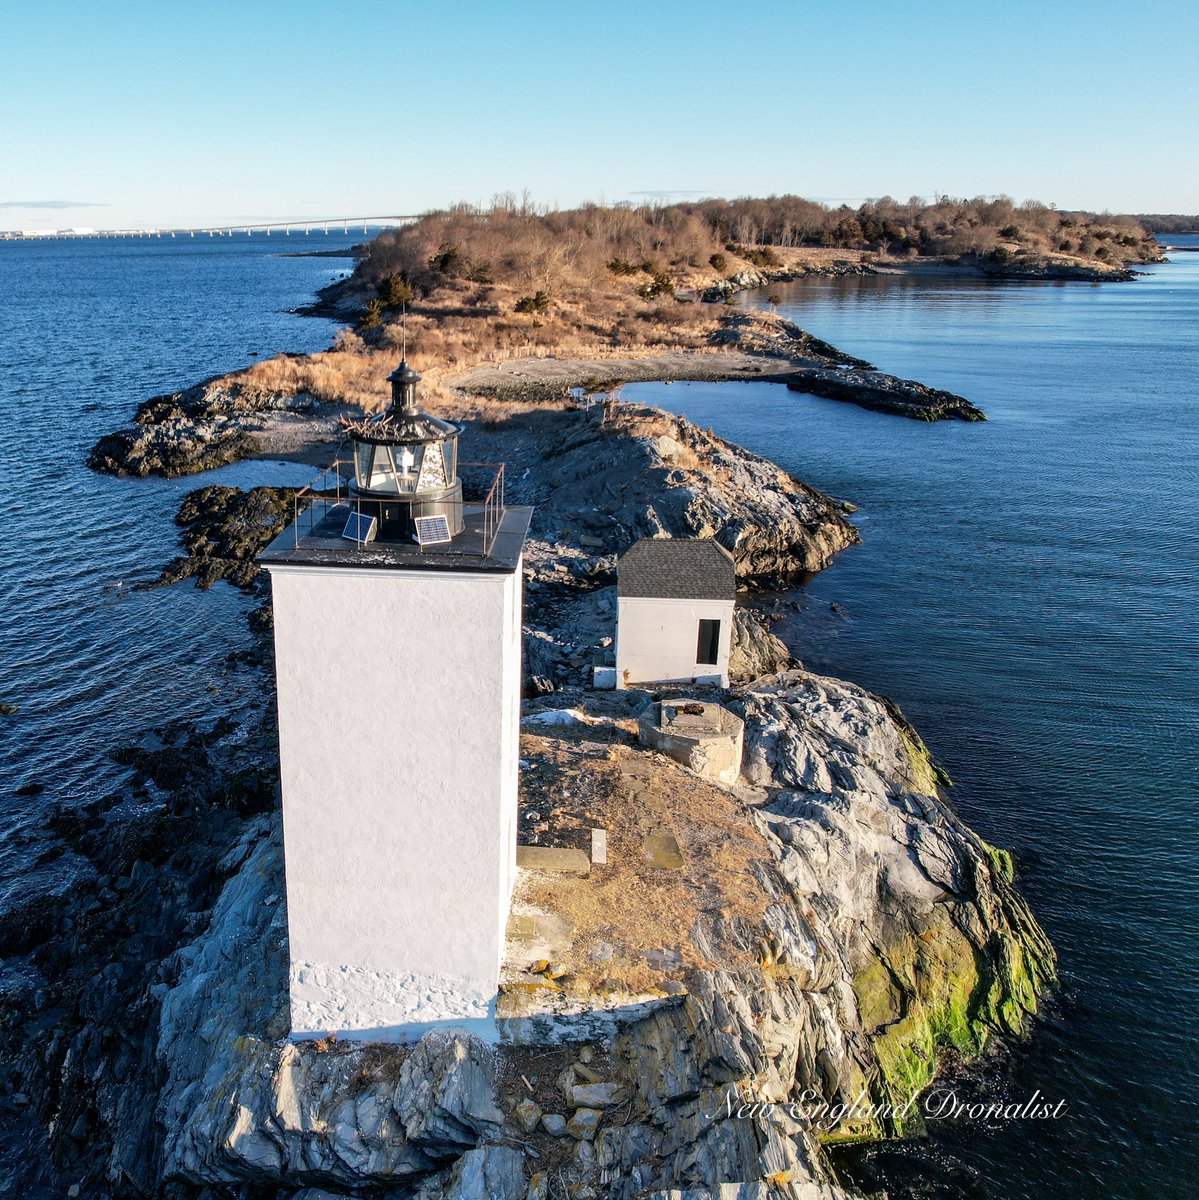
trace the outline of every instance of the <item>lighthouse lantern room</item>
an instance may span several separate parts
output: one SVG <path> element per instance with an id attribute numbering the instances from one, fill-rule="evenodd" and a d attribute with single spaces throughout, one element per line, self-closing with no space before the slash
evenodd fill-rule
<path id="1" fill-rule="evenodd" d="M 457 443 L 461 427 L 419 411 L 415 387 L 422 377 L 404 361 L 389 378 L 392 388 L 392 404 L 379 417 L 351 426 L 348 432 L 354 447 L 354 476 L 350 491 L 359 500 L 358 508 L 377 517 L 379 536 L 400 538 L 416 533 L 416 518 L 445 516 L 450 535 L 464 532 L 462 483 L 457 477 Z"/>
<path id="2" fill-rule="evenodd" d="M 487 1033 L 493 1018 L 504 935 L 515 872 L 519 736 L 522 554 L 532 509 L 504 505 L 500 467 L 480 501 L 464 500 L 457 453 L 460 427 L 419 411 L 416 402 L 417 373 L 403 363 L 392 376 L 393 403 L 383 416 L 351 427 L 352 474 L 332 487 L 308 489 L 296 521 L 260 557 L 272 580 L 290 967 L 291 1034 L 296 1040 L 333 1033 L 350 1040 L 406 1041 L 437 1024 L 465 1025 Z M 424 517 L 442 528 L 433 545 L 418 535 Z M 360 533 L 373 516 L 372 538 Z"/>

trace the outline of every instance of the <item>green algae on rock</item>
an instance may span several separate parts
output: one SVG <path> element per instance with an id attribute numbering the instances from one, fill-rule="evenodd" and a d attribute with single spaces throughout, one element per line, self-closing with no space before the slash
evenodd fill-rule
<path id="1" fill-rule="evenodd" d="M 1054 978 L 1055 951 L 1013 885 L 1012 859 L 971 832 L 937 795 L 938 776 L 924 744 L 889 704 L 850 684 L 793 671 L 758 683 L 734 706 L 746 719 L 746 772 L 750 780 L 766 787 L 769 799 L 760 811 L 786 846 L 779 864 L 797 894 L 825 917 L 846 965 L 857 1007 L 856 1022 L 866 1041 L 865 1084 L 883 1116 L 849 1122 L 823 1134 L 828 1141 L 902 1134 L 920 1126 L 912 1101 L 934 1077 L 944 1050 L 974 1057 L 997 1035 L 1019 1034 Z"/>

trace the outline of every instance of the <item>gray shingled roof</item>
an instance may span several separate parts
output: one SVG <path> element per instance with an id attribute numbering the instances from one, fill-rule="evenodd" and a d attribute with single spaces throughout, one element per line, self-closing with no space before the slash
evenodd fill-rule
<path id="1" fill-rule="evenodd" d="M 731 553 L 712 539 L 645 538 L 634 544 L 620 559 L 618 565 L 618 596 L 629 597 L 729 600 L 735 599 L 736 584 L 734 562 Z"/>

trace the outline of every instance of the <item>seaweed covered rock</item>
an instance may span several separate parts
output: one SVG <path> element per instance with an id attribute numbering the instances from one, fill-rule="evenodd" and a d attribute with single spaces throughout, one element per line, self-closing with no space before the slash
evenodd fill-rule
<path id="1" fill-rule="evenodd" d="M 257 591 L 260 573 L 256 560 L 259 553 L 294 517 L 294 493 L 291 489 L 263 486 L 247 490 L 215 485 L 191 491 L 184 499 L 175 520 L 183 530 L 180 539 L 186 554 L 172 561 L 150 587 L 165 586 L 186 578 L 194 578 L 197 587 L 207 588 L 222 577 L 243 591 Z"/>
<path id="2" fill-rule="evenodd" d="M 770 795 L 759 813 L 780 845 L 779 868 L 815 923 L 838 942 L 857 1003 L 857 1020 L 869 1040 L 873 1064 L 872 1093 L 901 1109 L 935 1075 L 939 1053 L 948 1047 L 968 1056 L 979 1052 L 994 1035 L 1019 1032 L 1054 978 L 1055 952 L 1013 884 L 1011 859 L 970 831 L 938 796 L 938 772 L 924 748 L 884 701 L 851 684 L 793 670 L 757 684 L 730 705 L 746 720 L 745 776 Z"/>

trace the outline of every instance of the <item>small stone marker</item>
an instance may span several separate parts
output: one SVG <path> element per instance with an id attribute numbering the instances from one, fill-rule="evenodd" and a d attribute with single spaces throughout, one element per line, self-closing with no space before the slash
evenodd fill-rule
<path id="1" fill-rule="evenodd" d="M 655 867 L 674 870 L 681 869 L 685 862 L 675 837 L 670 831 L 660 831 L 646 836 L 643 844 L 646 857 L 649 863 Z"/>
<path id="2" fill-rule="evenodd" d="M 517 846 L 517 866 L 526 869 L 577 874 L 584 876 L 589 875 L 591 862 L 587 853 L 581 850 L 554 847 L 524 846 Z"/>
<path id="3" fill-rule="evenodd" d="M 510 917 L 508 928 L 508 937 L 517 940 L 532 940 L 536 934 L 536 923 L 534 917 L 521 914 Z"/>
<path id="4" fill-rule="evenodd" d="M 607 850 L 606 829 L 594 828 L 591 831 L 591 864 L 596 865 L 607 865 Z"/>

